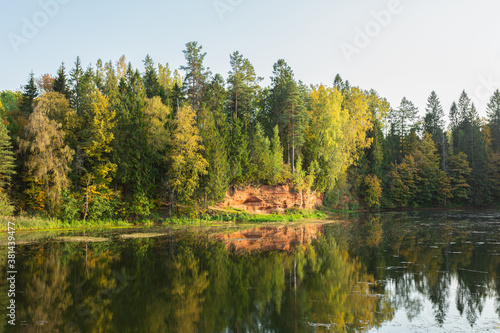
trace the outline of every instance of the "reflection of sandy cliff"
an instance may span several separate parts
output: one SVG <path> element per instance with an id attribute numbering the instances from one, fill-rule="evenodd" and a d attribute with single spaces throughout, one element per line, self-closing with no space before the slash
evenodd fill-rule
<path id="1" fill-rule="evenodd" d="M 243 251 L 260 251 L 264 252 L 269 251 L 288 251 L 293 249 L 294 245 L 308 243 L 319 236 L 319 234 L 324 232 L 324 224 L 320 223 L 311 223 L 311 224 L 296 226 L 273 226 L 257 227 L 228 234 L 216 234 L 212 235 L 213 239 L 222 241 L 226 244 L 226 248 L 230 250 Z"/>

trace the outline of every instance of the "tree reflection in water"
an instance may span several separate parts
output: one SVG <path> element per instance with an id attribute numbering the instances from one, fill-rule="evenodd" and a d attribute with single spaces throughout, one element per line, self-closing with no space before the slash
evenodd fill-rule
<path id="1" fill-rule="evenodd" d="M 489 229 L 499 227 L 493 223 L 479 224 L 474 219 L 435 213 L 425 216 L 408 213 L 394 213 L 351 219 L 347 222 L 326 225 L 322 236 L 313 241 L 295 244 L 290 251 L 247 252 L 226 250 L 226 245 L 196 231 L 180 232 L 163 237 L 125 240 L 121 239 L 102 243 L 65 243 L 49 241 L 29 246 L 20 246 L 18 283 L 18 322 L 26 326 L 4 327 L 9 332 L 242 332 L 367 331 L 387 325 L 402 311 L 409 322 L 417 322 L 422 319 L 445 328 L 451 320 L 460 320 L 475 327 L 480 324 L 482 313 L 500 312 L 498 289 L 499 255 L 499 237 Z M 423 318 L 427 308 L 434 313 L 434 318 Z M 487 308 L 494 299 L 495 309 Z M 4 260 L 0 269 L 6 272 Z M 2 307 L 8 301 L 1 297 Z"/>

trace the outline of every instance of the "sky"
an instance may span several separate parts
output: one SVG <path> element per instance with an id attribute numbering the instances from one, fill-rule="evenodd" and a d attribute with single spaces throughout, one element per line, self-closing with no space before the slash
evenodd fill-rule
<path id="1" fill-rule="evenodd" d="M 2 17 L 0 24 L 0 90 L 18 90 L 25 84 L 31 71 L 37 76 L 47 73 L 55 75 L 62 61 L 70 71 L 78 55 L 84 65 L 95 65 L 97 59 L 117 61 L 122 54 L 137 68 L 143 70 L 143 60 L 148 53 L 156 63 L 168 63 L 173 70 L 185 64 L 183 51 L 187 42 L 197 41 L 206 53 L 205 66 L 227 78 L 230 54 L 237 50 L 253 64 L 258 75 L 264 78 L 263 85 L 269 85 L 273 63 L 284 58 L 294 71 L 296 79 L 308 84 L 323 84 L 331 86 L 337 73 L 361 89 L 374 89 L 395 108 L 405 96 L 414 103 L 423 116 L 430 91 L 436 91 L 446 113 L 464 89 L 473 100 L 481 116 L 486 116 L 486 106 L 493 91 L 500 88 L 500 1 L 484 0 L 313 0 L 306 1 L 286 0 L 184 0 L 180 1 L 126 0 L 69 0 L 9 1 L 3 0 L 1 5 Z"/>

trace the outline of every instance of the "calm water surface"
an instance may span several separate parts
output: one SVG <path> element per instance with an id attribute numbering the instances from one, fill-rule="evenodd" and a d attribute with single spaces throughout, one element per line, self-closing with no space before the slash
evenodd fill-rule
<path id="1" fill-rule="evenodd" d="M 347 218 L 339 223 L 319 224 L 270 225 L 187 229 L 153 228 L 78 232 L 17 234 L 16 327 L 8 326 L 3 310 L 0 332 L 442 332 L 473 332 L 500 331 L 500 211 L 450 211 L 436 212 L 387 213 Z M 6 242 L 2 234 L 0 274 L 0 304 L 4 310 L 8 305 L 6 277 Z"/>

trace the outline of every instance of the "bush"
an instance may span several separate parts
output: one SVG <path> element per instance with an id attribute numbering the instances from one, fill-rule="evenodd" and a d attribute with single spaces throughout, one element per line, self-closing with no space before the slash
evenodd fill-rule
<path id="1" fill-rule="evenodd" d="M 6 193 L 0 190 L 0 216 L 12 216 L 14 211 L 14 207 L 10 201 Z"/>
<path id="2" fill-rule="evenodd" d="M 149 200 L 147 196 L 143 193 L 138 193 L 140 194 L 135 195 L 131 205 L 130 204 L 129 212 L 131 215 L 135 215 L 137 217 L 146 217 L 150 215 L 151 211 L 154 207 L 155 206 L 153 202 Z"/>
<path id="3" fill-rule="evenodd" d="M 98 220 L 111 218 L 113 217 L 116 205 L 114 201 L 109 201 L 102 197 L 95 197 L 89 206 L 88 215 L 88 220 Z"/>
<path id="4" fill-rule="evenodd" d="M 81 213 L 82 201 L 75 198 L 71 196 L 68 192 L 64 192 L 62 196 L 62 200 L 61 209 L 58 215 L 61 220 L 70 221 L 75 221 L 81 218 Z"/>

